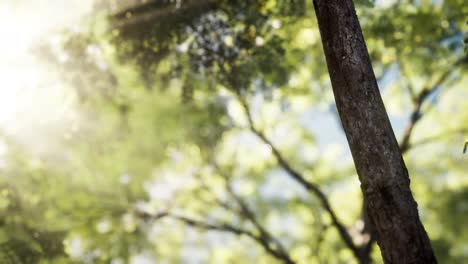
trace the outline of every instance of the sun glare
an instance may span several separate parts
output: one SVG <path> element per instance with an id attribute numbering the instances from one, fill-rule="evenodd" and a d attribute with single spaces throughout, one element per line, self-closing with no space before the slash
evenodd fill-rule
<path id="1" fill-rule="evenodd" d="M 0 132 L 13 136 L 21 136 L 21 134 L 35 132 L 35 124 L 41 124 L 60 121 L 60 114 L 70 110 L 65 106 L 69 105 L 66 94 L 67 89 L 56 74 L 36 57 L 31 51 L 38 42 L 46 40 L 50 37 L 50 32 L 76 24 L 79 18 L 90 10 L 92 4 L 91 0 L 58 0 L 38 1 L 34 0 L 20 1 L 6 1 L 0 2 L 0 35 L 2 39 L 0 45 Z"/>

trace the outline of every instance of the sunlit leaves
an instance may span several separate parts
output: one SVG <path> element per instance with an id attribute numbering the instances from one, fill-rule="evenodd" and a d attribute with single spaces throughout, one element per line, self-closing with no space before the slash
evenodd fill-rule
<path id="1" fill-rule="evenodd" d="M 288 163 L 322 188 L 342 221 L 355 230 L 362 205 L 358 181 L 344 141 L 333 105 L 333 97 L 311 2 L 304 1 L 265 0 L 261 1 L 219 1 L 219 5 L 201 6 L 191 10 L 179 9 L 171 3 L 121 13 L 106 21 L 100 10 L 91 19 L 89 31 L 64 32 L 41 48 L 42 57 L 59 69 L 65 83 L 74 88 L 73 103 L 79 114 L 62 140 L 54 140 L 60 147 L 54 158 L 29 151 L 26 147 L 8 142 L 8 151 L 1 154 L 0 220 L 5 221 L 0 238 L 16 240 L 19 235 L 28 249 L 51 252 L 45 259 L 52 259 L 56 255 L 34 237 L 35 231 L 45 234 L 55 243 L 66 246 L 59 251 L 79 261 L 114 262 L 150 257 L 173 263 L 182 262 L 196 255 L 205 262 L 226 263 L 241 259 L 261 263 L 274 263 L 274 259 L 251 238 L 190 226 L 170 218 L 156 218 L 159 213 L 169 211 L 207 221 L 227 223 L 259 233 L 241 210 L 232 192 L 253 209 L 259 222 L 281 240 L 298 263 L 348 263 L 352 258 L 317 199 L 291 178 L 274 155 L 272 146 L 276 147 Z M 396 133 L 400 135 L 415 102 L 410 97 L 431 85 L 446 71 L 450 73 L 437 92 L 423 106 L 424 117 L 415 128 L 411 141 L 412 147 L 405 156 L 423 220 L 443 261 L 464 261 L 463 246 L 468 239 L 459 227 L 464 224 L 467 162 L 461 152 L 466 136 L 466 110 L 465 68 L 452 64 L 462 53 L 464 1 L 446 0 L 442 4 L 431 1 L 411 2 L 376 1 L 374 9 L 366 7 L 374 1 L 357 1 L 358 12 L 386 107 L 395 124 Z M 249 106 L 254 130 L 239 97 L 244 97 Z M 151 19 L 141 24 L 134 22 L 143 14 Z M 373 257 L 379 261 L 379 251 L 374 249 Z M 272 143 L 266 144 L 260 133 Z"/>

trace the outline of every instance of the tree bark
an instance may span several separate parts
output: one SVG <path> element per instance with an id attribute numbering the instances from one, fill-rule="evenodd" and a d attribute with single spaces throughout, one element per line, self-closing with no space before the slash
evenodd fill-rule
<path id="1" fill-rule="evenodd" d="M 383 259 L 385 263 L 436 263 L 430 241 L 418 215 L 417 205 L 411 193 L 409 176 L 382 100 L 352 0 L 314 0 L 315 9 L 330 77 L 337 107 L 352 154 L 357 172 L 361 183 L 361 187 L 369 215 L 376 228 Z"/>

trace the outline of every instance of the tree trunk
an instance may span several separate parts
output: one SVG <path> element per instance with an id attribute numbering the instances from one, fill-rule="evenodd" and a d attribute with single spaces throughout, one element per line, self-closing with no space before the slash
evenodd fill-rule
<path id="1" fill-rule="evenodd" d="M 383 259 L 385 263 L 437 263 L 429 239 L 418 215 L 417 205 L 411 193 L 409 176 L 394 134 L 382 100 L 352 0 L 314 0 L 315 11 L 317 17 L 336 103 L 340 118 L 343 125 L 358 175 L 369 215 L 376 228 Z"/>

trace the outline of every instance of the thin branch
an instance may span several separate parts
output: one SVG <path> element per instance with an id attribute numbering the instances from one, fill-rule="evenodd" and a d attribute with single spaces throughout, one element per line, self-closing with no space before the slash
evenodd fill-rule
<path id="1" fill-rule="evenodd" d="M 346 227 L 341 222 L 332 208 L 329 202 L 327 197 L 320 189 L 317 185 L 306 180 L 304 176 L 294 169 L 286 160 L 281 153 L 269 139 L 265 136 L 263 132 L 257 129 L 254 124 L 250 109 L 247 103 L 240 93 L 241 92 L 237 92 L 237 97 L 241 104 L 245 112 L 247 117 L 250 130 L 257 136 L 261 139 L 262 142 L 270 147 L 274 156 L 281 167 L 295 180 L 299 183 L 306 189 L 314 194 L 319 200 L 322 206 L 329 214 L 331 218 L 333 224 L 337 229 L 346 246 L 352 251 L 355 256 L 359 259 L 359 250 L 354 243 Z"/>
<path id="2" fill-rule="evenodd" d="M 224 208 L 230 211 L 235 211 L 246 218 L 248 220 L 255 226 L 260 235 L 260 238 L 266 243 L 270 244 L 274 244 L 277 252 L 277 255 L 281 255 L 283 260 L 288 263 L 294 263 L 294 262 L 282 244 L 269 232 L 261 225 L 256 216 L 253 210 L 251 210 L 247 204 L 240 196 L 236 194 L 232 187 L 231 182 L 231 178 L 225 174 L 215 161 L 211 161 L 212 164 L 224 181 L 226 189 L 231 196 L 233 197 L 240 209 L 240 211 L 233 208 L 227 203 L 222 201 L 217 197 L 215 196 L 216 201 Z M 198 177 L 201 182 L 203 188 L 211 193 L 213 192 L 202 178 L 198 174 Z"/>
<path id="3" fill-rule="evenodd" d="M 225 182 L 226 188 L 228 192 L 234 199 L 240 208 L 242 213 L 256 228 L 259 232 L 262 240 L 270 242 L 274 244 L 279 252 L 283 257 L 284 259 L 288 259 L 289 264 L 293 262 L 287 251 L 279 240 L 277 239 L 269 232 L 267 230 L 258 220 L 254 212 L 240 196 L 236 194 L 231 185 L 230 177 L 224 174 L 217 164 L 214 165 Z"/>
<path id="4" fill-rule="evenodd" d="M 410 144 L 410 139 L 415 126 L 422 117 L 423 116 L 422 109 L 423 104 L 429 96 L 435 92 L 440 89 L 441 84 L 445 82 L 453 71 L 453 68 L 463 63 L 466 63 L 468 57 L 464 57 L 459 59 L 450 67 L 432 84 L 429 83 L 425 85 L 414 101 L 414 106 L 410 116 L 410 120 L 405 130 L 403 137 L 401 141 L 400 148 L 401 152 L 404 153 L 409 150 Z"/>
<path id="5" fill-rule="evenodd" d="M 227 223 L 220 223 L 208 222 L 201 220 L 197 219 L 170 213 L 168 212 L 164 212 L 154 215 L 150 215 L 146 214 L 146 218 L 151 218 L 153 221 L 162 219 L 163 218 L 170 218 L 181 222 L 189 226 L 201 229 L 225 232 L 240 236 L 244 235 L 256 241 L 271 255 L 287 264 L 294 264 L 295 262 L 290 259 L 289 256 L 283 254 L 276 249 L 272 247 L 271 243 L 263 238 L 261 235 L 259 236 L 248 230 L 237 227 Z"/>

